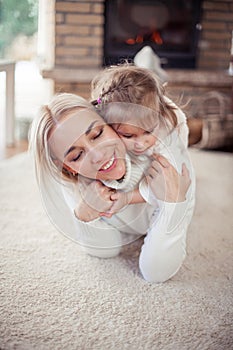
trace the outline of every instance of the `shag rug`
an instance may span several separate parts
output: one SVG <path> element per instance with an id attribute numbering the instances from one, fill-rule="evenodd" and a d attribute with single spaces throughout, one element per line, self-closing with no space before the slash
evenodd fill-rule
<path id="1" fill-rule="evenodd" d="M 197 201 L 194 217 L 189 229 L 187 245 L 187 257 L 181 269 L 174 278 L 162 284 L 151 284 L 143 280 L 138 269 L 138 257 L 142 239 L 122 248 L 122 253 L 116 258 L 103 260 L 86 255 L 77 244 L 65 237 L 54 228 L 44 210 L 35 180 L 31 158 L 25 153 L 0 163 L 0 243 L 1 251 L 0 266 L 0 349 L 45 350 L 65 349 L 70 350 L 109 350 L 113 349 L 144 350 L 228 350 L 233 349 L 233 228 L 233 154 L 190 150 L 197 177 Z"/>

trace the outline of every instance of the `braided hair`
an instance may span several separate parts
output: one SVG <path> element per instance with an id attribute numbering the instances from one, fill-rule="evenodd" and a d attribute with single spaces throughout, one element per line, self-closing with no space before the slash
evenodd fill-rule
<path id="1" fill-rule="evenodd" d="M 165 89 L 157 76 L 150 71 L 144 68 L 140 68 L 129 64 L 122 64 L 124 65 L 113 66 L 102 71 L 94 78 L 91 84 L 92 90 L 92 99 L 94 99 L 94 104 L 101 103 L 120 102 L 131 103 L 141 105 L 152 109 L 159 113 L 160 117 L 169 121 L 173 127 L 177 127 L 177 118 L 174 111 L 175 107 L 168 103 L 165 97 Z"/>

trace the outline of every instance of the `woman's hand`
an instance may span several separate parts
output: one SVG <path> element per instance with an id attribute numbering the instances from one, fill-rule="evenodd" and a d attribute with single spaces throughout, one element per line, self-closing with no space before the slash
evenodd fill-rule
<path id="1" fill-rule="evenodd" d="M 76 197 L 78 201 L 77 205 L 75 209 L 75 214 L 78 219 L 86 222 L 91 221 L 101 216 L 106 216 L 108 217 L 112 215 L 108 214 L 114 202 L 111 198 L 111 195 L 116 191 L 109 188 L 104 185 L 99 181 L 93 181 L 88 184 L 80 182 L 76 185 Z"/>
<path id="2" fill-rule="evenodd" d="M 179 174 L 173 166 L 169 162 L 166 158 L 160 155 L 153 155 L 154 158 L 148 171 L 148 175 L 147 177 L 148 183 L 154 194 L 158 199 L 163 201 L 170 202 L 180 202 L 185 201 L 187 191 L 191 183 L 189 172 L 185 164 L 182 165 L 182 174 Z"/>

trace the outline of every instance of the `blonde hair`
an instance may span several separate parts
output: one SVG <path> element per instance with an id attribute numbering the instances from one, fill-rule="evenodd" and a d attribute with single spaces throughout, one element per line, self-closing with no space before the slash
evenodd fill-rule
<path id="1" fill-rule="evenodd" d="M 161 122 L 169 121 L 173 129 L 177 126 L 177 118 L 174 110 L 176 109 L 175 105 L 169 104 L 165 96 L 165 91 L 164 87 L 157 76 L 150 71 L 144 68 L 140 68 L 129 64 L 124 64 L 122 65 L 114 66 L 101 71 L 93 80 L 91 84 L 92 90 L 92 99 L 97 101 L 98 103 L 103 104 L 111 102 L 120 102 L 131 103 L 144 106 L 156 111 L 160 119 L 161 117 Z"/>
<path id="2" fill-rule="evenodd" d="M 33 121 L 30 132 L 29 139 L 29 148 L 33 153 L 34 157 L 37 180 L 39 183 L 41 175 L 51 175 L 57 179 L 61 178 L 61 171 L 64 177 L 68 180 L 75 181 L 75 175 L 74 175 L 63 167 L 60 172 L 55 159 L 52 154 L 50 149 L 48 140 L 52 131 L 60 119 L 81 109 L 89 108 L 93 109 L 93 106 L 81 97 L 74 94 L 65 93 L 55 95 L 47 105 L 42 106 L 37 116 Z"/>

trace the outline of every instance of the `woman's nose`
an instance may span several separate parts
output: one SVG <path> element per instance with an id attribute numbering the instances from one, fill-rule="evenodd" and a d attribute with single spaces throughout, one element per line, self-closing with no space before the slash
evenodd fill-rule
<path id="1" fill-rule="evenodd" d="M 97 148 L 93 148 L 95 149 L 91 150 L 89 155 L 90 157 L 91 162 L 94 163 L 98 163 L 102 161 L 103 159 L 103 150 Z"/>

